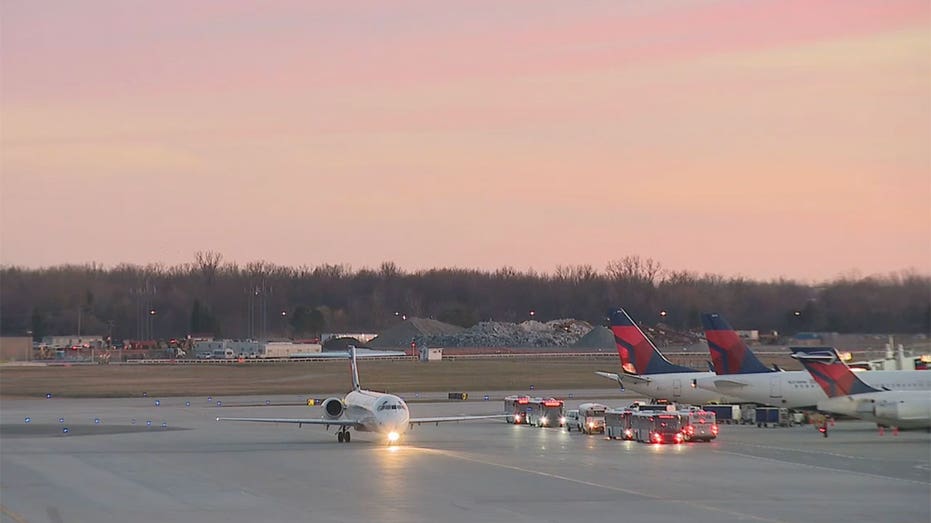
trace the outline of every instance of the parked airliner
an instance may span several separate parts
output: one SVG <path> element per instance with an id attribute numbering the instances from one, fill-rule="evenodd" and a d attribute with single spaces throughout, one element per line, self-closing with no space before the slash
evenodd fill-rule
<path id="1" fill-rule="evenodd" d="M 792 357 L 798 359 L 821 387 L 828 397 L 817 403 L 818 410 L 855 417 L 880 424 L 900 428 L 931 428 L 931 395 L 928 391 L 910 390 L 883 390 L 867 385 L 842 361 L 835 348 L 809 348 L 792 348 L 793 353 Z"/>
<path id="2" fill-rule="evenodd" d="M 820 401 L 827 399 L 827 395 L 807 371 L 765 372 L 766 368 L 740 339 L 721 314 L 703 314 L 702 318 L 711 353 L 718 375 L 710 374 L 695 379 L 693 385 L 697 388 L 738 397 L 739 401 L 792 408 L 815 408 Z M 865 371 L 857 374 L 862 380 L 874 387 L 895 390 L 911 390 L 926 391 L 931 389 L 931 372 L 894 370 L 890 371 Z M 833 350 L 829 346 L 821 350 Z M 723 375 L 724 369 L 730 373 Z"/>
<path id="3" fill-rule="evenodd" d="M 337 427 L 337 438 L 339 442 L 351 442 L 350 428 L 359 432 L 371 432 L 384 435 L 389 444 L 396 443 L 411 426 L 426 423 L 436 423 L 486 419 L 507 417 L 504 415 L 488 415 L 445 417 L 411 418 L 407 404 L 399 396 L 362 389 L 359 380 L 355 347 L 350 345 L 350 360 L 353 389 L 342 399 L 334 397 L 326 399 L 322 405 L 325 414 L 320 418 L 228 418 L 218 417 L 216 421 L 233 421 L 294 424 L 323 425 L 327 428 Z"/>
<path id="4" fill-rule="evenodd" d="M 717 391 L 697 389 L 691 385 L 697 379 L 715 376 L 710 372 L 702 372 L 686 367 L 673 364 L 665 358 L 623 309 L 615 309 L 610 312 L 610 321 L 621 363 L 622 373 L 596 372 L 600 376 L 617 381 L 621 386 L 654 399 L 661 399 L 697 405 L 714 402 L 739 402 L 737 398 L 723 394 Z"/>

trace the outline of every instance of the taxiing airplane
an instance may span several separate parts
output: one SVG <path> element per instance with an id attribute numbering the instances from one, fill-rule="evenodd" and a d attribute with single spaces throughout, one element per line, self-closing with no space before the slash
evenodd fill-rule
<path id="1" fill-rule="evenodd" d="M 371 432 L 384 435 L 389 444 L 396 443 L 411 426 L 427 423 L 437 423 L 499 418 L 503 418 L 507 415 L 486 415 L 445 417 L 411 418 L 407 404 L 399 396 L 362 389 L 359 380 L 355 347 L 350 345 L 350 361 L 353 390 L 342 399 L 334 397 L 326 399 L 322 405 L 324 413 L 321 418 L 228 418 L 218 417 L 216 421 L 232 421 L 274 423 L 287 423 L 301 425 L 324 425 L 328 431 L 330 427 L 337 427 L 337 438 L 339 442 L 351 442 L 350 429 L 360 432 Z"/>
<path id="2" fill-rule="evenodd" d="M 832 347 L 801 348 L 795 346 L 792 357 L 800 361 L 826 394 L 827 398 L 817 403 L 818 410 L 854 417 L 897 428 L 931 428 L 931 394 L 925 390 L 881 390 L 866 384 L 841 360 L 836 350 Z"/>
<path id="3" fill-rule="evenodd" d="M 615 309 L 610 312 L 610 322 L 621 361 L 622 373 L 595 372 L 600 376 L 617 381 L 619 385 L 653 399 L 660 399 L 697 405 L 714 402 L 731 403 L 740 402 L 735 397 L 723 394 L 717 391 L 698 389 L 692 386 L 693 380 L 715 376 L 710 372 L 702 372 L 686 367 L 673 364 L 665 358 L 623 309 Z"/>
<path id="4" fill-rule="evenodd" d="M 693 384 L 697 388 L 739 398 L 739 402 L 755 403 L 782 407 L 815 409 L 818 402 L 827 399 L 826 394 L 807 371 L 771 372 L 739 338 L 721 314 L 703 314 L 702 319 L 715 369 L 718 373 L 696 378 Z M 918 371 L 897 371 L 865 371 L 858 374 L 863 380 L 875 387 L 897 390 L 931 390 L 931 374 Z M 731 373 L 724 375 L 725 369 Z"/>

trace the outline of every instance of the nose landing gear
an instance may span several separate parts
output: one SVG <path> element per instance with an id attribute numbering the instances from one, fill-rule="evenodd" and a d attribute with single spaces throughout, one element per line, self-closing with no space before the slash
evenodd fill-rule
<path id="1" fill-rule="evenodd" d="M 349 431 L 344 428 L 337 433 L 338 442 L 343 443 L 349 443 L 351 440 L 351 435 Z"/>

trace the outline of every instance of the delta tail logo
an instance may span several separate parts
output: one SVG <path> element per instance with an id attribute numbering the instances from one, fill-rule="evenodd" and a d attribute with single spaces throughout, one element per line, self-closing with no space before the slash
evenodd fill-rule
<path id="1" fill-rule="evenodd" d="M 702 313 L 701 319 L 716 374 L 720 375 L 733 374 L 745 374 L 774 372 L 758 360 L 722 315 L 717 313 Z"/>
<path id="2" fill-rule="evenodd" d="M 621 361 L 622 368 L 628 373 L 645 375 L 678 372 L 690 372 L 694 370 L 673 364 L 666 360 L 663 356 L 623 309 L 615 309 L 609 312 L 610 326 Z"/>

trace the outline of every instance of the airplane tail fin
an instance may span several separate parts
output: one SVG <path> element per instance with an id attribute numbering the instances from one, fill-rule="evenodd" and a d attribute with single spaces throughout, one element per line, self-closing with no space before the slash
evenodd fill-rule
<path id="1" fill-rule="evenodd" d="M 353 390 L 357 391 L 361 389 L 358 371 L 356 355 L 356 347 L 353 345 L 349 345 L 350 356 L 351 376 L 352 380 Z"/>
<path id="2" fill-rule="evenodd" d="M 859 379 L 856 375 L 842 360 L 834 347 L 791 347 L 792 357 L 800 361 L 829 397 L 834 397 L 880 391 Z"/>
<path id="3" fill-rule="evenodd" d="M 717 374 L 747 374 L 773 372 L 773 370 L 766 367 L 752 352 L 721 314 L 715 313 L 701 313 L 701 319 L 710 352 Z"/>
<path id="4" fill-rule="evenodd" d="M 685 372 L 695 372 L 694 369 L 673 364 L 665 358 L 623 309 L 614 309 L 609 312 L 610 328 L 614 336 L 622 367 L 628 373 L 644 375 Z"/>

